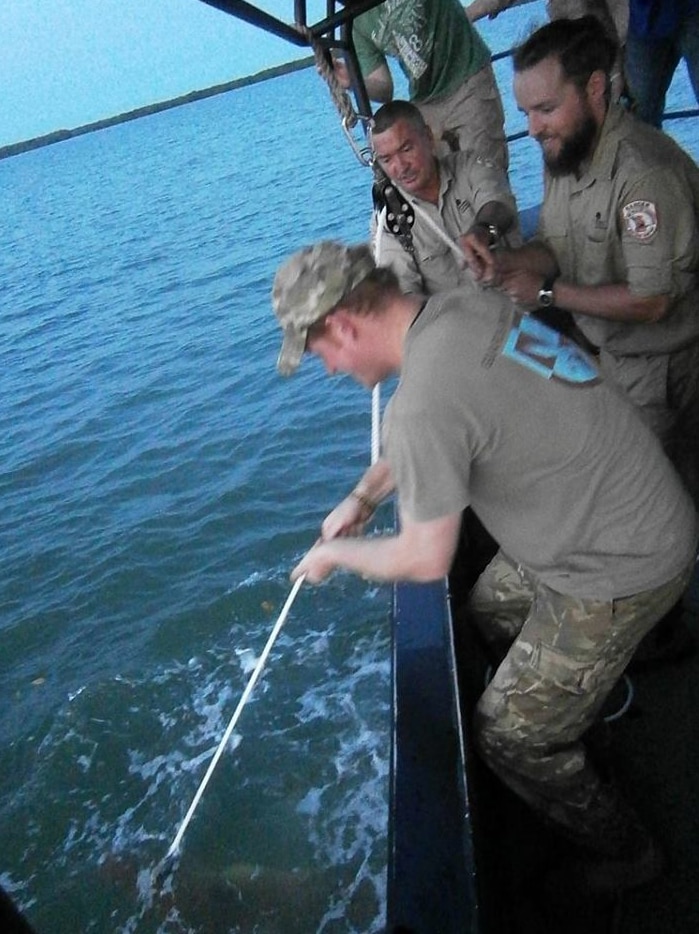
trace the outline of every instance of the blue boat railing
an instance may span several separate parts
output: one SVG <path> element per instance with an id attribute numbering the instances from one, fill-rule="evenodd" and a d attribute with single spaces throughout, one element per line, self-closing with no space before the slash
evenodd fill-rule
<path id="1" fill-rule="evenodd" d="M 393 723 L 392 728 L 388 835 L 389 841 L 387 885 L 387 934 L 461 934 L 478 931 L 473 844 L 468 816 L 470 809 L 452 623 L 446 581 L 427 584 L 398 584 L 394 589 L 392 648 Z"/>

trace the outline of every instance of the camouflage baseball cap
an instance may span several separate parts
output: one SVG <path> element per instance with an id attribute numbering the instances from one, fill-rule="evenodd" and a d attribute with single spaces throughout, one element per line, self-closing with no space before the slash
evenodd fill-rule
<path id="1" fill-rule="evenodd" d="M 327 314 L 376 267 L 368 245 L 348 246 L 332 241 L 323 241 L 293 254 L 280 268 L 275 277 L 272 293 L 272 301 L 275 313 L 284 333 L 282 345 L 276 367 L 283 376 L 291 375 L 298 367 L 306 346 L 308 329 Z"/>

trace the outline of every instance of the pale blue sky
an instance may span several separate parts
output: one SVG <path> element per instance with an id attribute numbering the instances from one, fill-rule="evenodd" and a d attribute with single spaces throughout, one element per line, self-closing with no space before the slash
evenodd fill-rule
<path id="1" fill-rule="evenodd" d="M 305 56 L 308 50 L 267 34 L 198 0 L 0 0 L 0 87 L 3 93 L 0 108 L 0 146 L 83 124 L 257 72 L 263 68 Z M 293 0 L 256 0 L 256 4 L 286 22 L 293 20 Z M 325 3 L 310 1 L 307 10 L 310 20 L 321 18 Z"/>

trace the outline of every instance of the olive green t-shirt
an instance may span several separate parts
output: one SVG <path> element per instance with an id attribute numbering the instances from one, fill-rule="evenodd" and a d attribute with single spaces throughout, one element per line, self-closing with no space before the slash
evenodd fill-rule
<path id="1" fill-rule="evenodd" d="M 361 70 L 365 76 L 386 63 L 386 56 L 397 58 L 409 82 L 409 95 L 411 100 L 424 103 L 446 97 L 490 61 L 489 49 L 466 17 L 463 7 L 457 0 L 388 0 L 356 18 L 353 27 L 353 39 Z"/>

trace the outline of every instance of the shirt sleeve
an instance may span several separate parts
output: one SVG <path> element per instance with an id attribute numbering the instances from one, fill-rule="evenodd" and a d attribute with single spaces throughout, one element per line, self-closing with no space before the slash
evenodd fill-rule
<path id="1" fill-rule="evenodd" d="M 458 431 L 453 407 L 441 411 L 438 416 L 428 408 L 415 407 L 408 411 L 398 410 L 392 412 L 386 422 L 383 438 L 385 451 L 396 485 L 400 507 L 412 520 L 420 522 L 437 519 L 460 512 L 469 505 L 470 459 Z"/>
<path id="2" fill-rule="evenodd" d="M 628 272 L 628 285 L 631 292 L 638 295 L 671 294 L 676 297 L 695 287 L 695 270 L 698 239 L 692 199 L 688 198 L 686 188 L 680 173 L 664 168 L 655 168 L 632 180 L 625 188 L 618 209 L 618 220 L 623 254 Z"/>
<path id="3" fill-rule="evenodd" d="M 475 215 L 487 204 L 491 202 L 497 202 L 505 205 L 510 211 L 513 219 L 508 234 L 509 246 L 518 246 L 521 242 L 516 201 L 505 174 L 502 169 L 490 160 L 475 154 L 471 159 L 470 164 L 467 168 L 467 176 L 469 180 L 472 192 L 473 207 Z"/>
<path id="4" fill-rule="evenodd" d="M 420 318 L 408 333 L 400 383 L 386 409 L 382 437 L 384 453 L 391 467 L 401 509 L 413 520 L 423 522 L 455 514 L 470 504 L 471 462 L 487 446 L 489 430 L 480 405 L 471 401 L 479 392 L 480 375 L 471 376 L 464 354 L 464 300 L 455 293 L 430 299 L 422 313 L 430 318 L 427 325 Z"/>
<path id="5" fill-rule="evenodd" d="M 352 35 L 353 42 L 362 74 L 366 77 L 378 68 L 387 64 L 386 57 L 373 40 L 371 34 L 370 24 L 365 21 L 363 16 L 359 16 L 353 24 Z"/>

